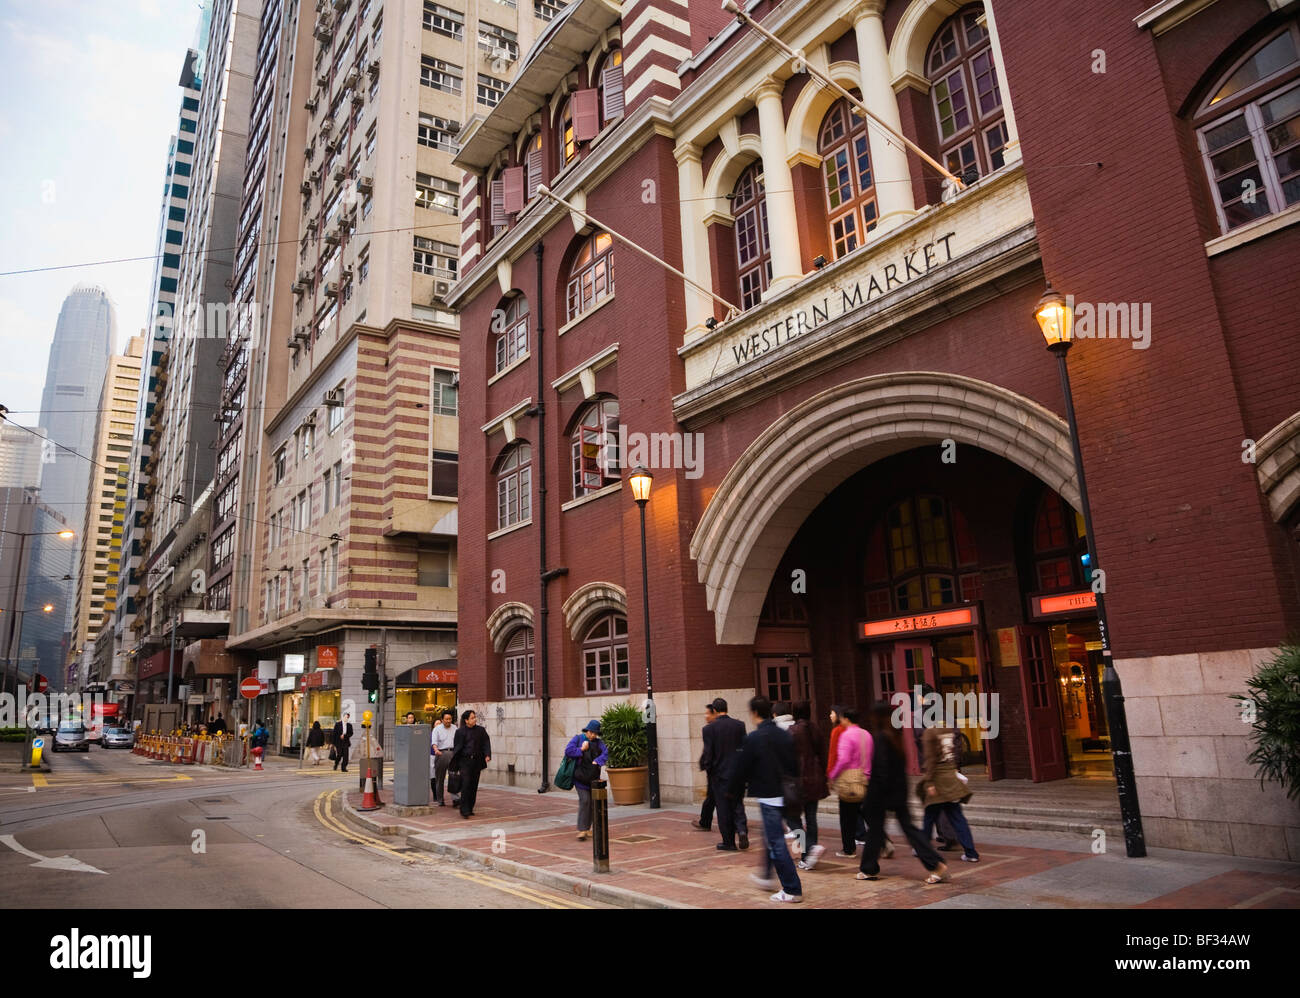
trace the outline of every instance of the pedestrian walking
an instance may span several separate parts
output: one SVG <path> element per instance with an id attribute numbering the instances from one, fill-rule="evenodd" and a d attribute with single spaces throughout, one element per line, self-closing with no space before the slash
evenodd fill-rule
<path id="1" fill-rule="evenodd" d="M 831 706 L 829 713 L 830 730 L 826 772 L 829 781 L 831 770 L 837 760 L 837 753 L 838 741 L 844 728 L 844 719 L 843 715 L 845 708 L 840 706 Z M 866 835 L 865 821 L 859 813 L 854 832 L 854 840 L 855 848 L 865 845 Z"/>
<path id="2" fill-rule="evenodd" d="M 341 771 L 346 774 L 351 741 L 354 733 L 354 727 L 350 722 L 350 713 L 344 713 L 341 719 L 334 726 L 332 743 L 334 762 L 334 769 L 339 770 L 341 764 Z"/>
<path id="3" fill-rule="evenodd" d="M 729 793 L 742 801 L 745 795 L 756 798 L 760 809 L 767 857 L 760 874 L 751 874 L 755 882 L 766 890 L 778 886 L 771 876 L 775 870 L 780 889 L 770 897 L 774 903 L 797 903 L 803 900 L 802 887 L 784 835 L 785 783 L 796 776 L 797 768 L 793 742 L 789 734 L 777 726 L 772 718 L 772 704 L 762 695 L 751 698 L 749 705 L 754 730 L 749 732 L 735 758 L 728 784 Z"/>
<path id="4" fill-rule="evenodd" d="M 807 700 L 794 703 L 791 712 L 794 722 L 789 730 L 794 748 L 799 779 L 802 814 L 797 813 L 788 819 L 792 832 L 803 836 L 802 858 L 798 864 L 800 870 L 813 870 L 826 848 L 819 844 L 817 817 L 818 802 L 829 796 L 825 753 L 817 726 L 811 719 L 811 706 Z"/>
<path id="5" fill-rule="evenodd" d="M 789 732 L 795 722 L 792 711 L 792 705 L 788 702 L 782 701 L 774 704 L 772 708 L 773 712 L 773 720 L 776 725 L 784 731 Z"/>
<path id="6" fill-rule="evenodd" d="M 460 774 L 461 784 L 459 807 L 462 817 L 467 819 L 473 815 L 481 772 L 490 763 L 491 755 L 490 737 L 485 729 L 478 725 L 476 712 L 467 709 L 462 716 L 462 727 L 457 730 L 454 740 L 451 769 Z"/>
<path id="7" fill-rule="evenodd" d="M 699 762 L 699 769 L 706 772 L 706 793 L 698 819 L 692 819 L 691 824 L 693 828 L 704 831 L 711 831 L 716 802 L 713 790 L 713 782 L 707 778 L 706 756 L 707 751 L 701 755 Z M 711 701 L 705 707 L 705 728 L 717 718 Z"/>
<path id="8" fill-rule="evenodd" d="M 320 750 L 325 741 L 325 733 L 317 719 L 308 733 L 306 745 L 310 753 L 313 767 L 320 763 Z"/>
<path id="9" fill-rule="evenodd" d="M 210 734 L 224 734 L 228 729 L 222 713 L 219 711 L 216 717 L 209 727 Z"/>
<path id="10" fill-rule="evenodd" d="M 871 777 L 863 807 L 868 828 L 866 845 L 861 860 L 857 880 L 877 880 L 879 872 L 879 853 L 884 840 L 884 826 L 887 813 L 893 813 L 906 839 L 927 871 L 926 884 L 935 884 L 948 879 L 948 867 L 912 822 L 909 810 L 905 752 L 902 732 L 893 723 L 893 710 L 887 702 L 873 706 L 870 717 L 873 739 L 873 755 Z"/>
<path id="11" fill-rule="evenodd" d="M 607 745 L 600 737 L 601 725 L 599 720 L 592 719 L 581 732 L 575 734 L 566 747 L 564 755 L 575 760 L 573 778 L 579 801 L 577 817 L 577 840 L 582 841 L 590 838 L 592 823 L 592 807 L 591 784 L 600 779 L 600 769 L 608 762 Z"/>
<path id="12" fill-rule="evenodd" d="M 745 850 L 749 845 L 747 819 L 745 814 L 743 797 L 728 797 L 733 758 L 747 736 L 744 722 L 729 716 L 727 700 L 719 697 L 712 701 L 716 719 L 704 728 L 704 752 L 702 764 L 708 774 L 717 810 L 718 823 L 722 841 L 715 847 L 721 851 Z"/>
<path id="13" fill-rule="evenodd" d="M 924 808 L 922 834 L 927 844 L 931 841 L 931 831 L 941 818 L 946 817 L 963 849 L 962 861 L 975 863 L 980 860 L 962 806 L 972 795 L 965 777 L 957 770 L 960 754 L 960 737 L 956 731 L 944 724 L 926 726 L 922 740 L 924 771 L 917 789 Z"/>
<path id="14" fill-rule="evenodd" d="M 835 740 L 836 754 L 830 765 L 828 776 L 830 789 L 836 793 L 839 804 L 839 821 L 843 849 L 835 855 L 841 858 L 850 858 L 857 854 L 856 831 L 871 771 L 873 747 L 871 735 L 858 724 L 860 716 L 856 708 L 841 708 L 834 710 L 840 718 L 840 735 Z"/>
<path id="15" fill-rule="evenodd" d="M 456 730 L 454 713 L 449 709 L 445 709 L 441 712 L 440 723 L 434 726 L 431 736 L 431 787 L 434 799 L 438 806 L 445 806 L 445 779 L 452 760 Z"/>

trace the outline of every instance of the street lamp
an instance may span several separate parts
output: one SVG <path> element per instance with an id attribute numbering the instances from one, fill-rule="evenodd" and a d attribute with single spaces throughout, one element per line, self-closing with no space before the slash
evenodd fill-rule
<path id="1" fill-rule="evenodd" d="M 1111 738 L 1111 746 L 1127 854 L 1131 858 L 1145 857 L 1146 850 L 1120 678 L 1113 664 L 1103 585 L 1093 586 L 1104 668 L 1102 687 Z M 1087 560 L 1093 579 L 1102 578 L 1097 553 L 1080 443 L 1068 372 L 1067 357 L 1073 338 L 1073 310 L 1067 298 L 1053 289 L 1049 281 L 1046 291 L 1034 309 L 1034 316 L 1045 338 L 1048 350 L 1056 356 L 1066 411 L 1086 538 Z"/>
<path id="2" fill-rule="evenodd" d="M 649 807 L 657 810 L 660 806 L 660 792 L 658 764 L 657 728 L 656 715 L 653 700 L 653 682 L 652 677 L 646 529 L 646 509 L 654 476 L 643 467 L 638 466 L 630 473 L 629 480 L 634 499 L 640 511 L 642 576 L 643 609 L 644 619 L 646 686 L 648 704 L 646 729 L 647 739 L 649 799 Z"/>
<path id="3" fill-rule="evenodd" d="M 0 691 L 7 690 L 8 684 L 9 661 L 14 660 L 14 648 L 21 640 L 22 619 L 22 598 L 18 596 L 20 586 L 24 586 L 23 593 L 25 597 L 24 558 L 27 538 L 33 536 L 56 536 L 62 539 L 70 539 L 75 536 L 73 530 L 65 528 L 59 531 L 43 531 L 25 532 L 0 529 L 0 533 L 20 537 L 18 556 L 13 588 L 15 601 L 19 604 L 14 610 L 10 624 L 3 683 L 0 683 Z M 17 683 L 20 661 L 16 661 L 14 668 L 14 693 L 17 694 Z M 46 613 L 54 612 L 53 604 L 46 603 L 41 609 Z"/>

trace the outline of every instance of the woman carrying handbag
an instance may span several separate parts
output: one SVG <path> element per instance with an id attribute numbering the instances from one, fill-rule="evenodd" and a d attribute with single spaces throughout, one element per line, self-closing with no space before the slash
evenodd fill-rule
<path id="1" fill-rule="evenodd" d="M 842 850 L 835 855 L 840 858 L 852 858 L 856 853 L 856 831 L 871 772 L 873 745 L 871 736 L 857 724 L 860 715 L 856 708 L 835 708 L 835 712 L 841 720 L 839 734 L 835 741 L 836 754 L 828 773 L 830 788 L 838 797 Z"/>

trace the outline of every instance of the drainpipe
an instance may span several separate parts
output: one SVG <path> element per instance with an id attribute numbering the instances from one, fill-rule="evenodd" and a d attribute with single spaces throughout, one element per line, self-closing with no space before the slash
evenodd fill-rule
<path id="1" fill-rule="evenodd" d="M 542 344 L 544 329 L 544 303 L 543 242 L 540 238 L 534 248 L 536 271 L 536 304 L 532 311 L 536 319 L 536 345 L 537 401 L 530 413 L 537 417 L 537 453 L 536 466 L 538 489 L 539 563 L 540 589 L 538 642 L 541 666 L 541 702 L 542 716 L 540 794 L 549 791 L 549 759 L 550 711 L 548 633 L 549 612 L 547 594 L 548 583 L 546 529 L 546 465 L 547 453 L 545 437 L 544 377 Z"/>

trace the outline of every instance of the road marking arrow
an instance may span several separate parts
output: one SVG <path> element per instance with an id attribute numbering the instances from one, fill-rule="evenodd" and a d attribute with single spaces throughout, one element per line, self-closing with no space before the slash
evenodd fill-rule
<path id="1" fill-rule="evenodd" d="M 108 875 L 108 873 L 67 855 L 55 858 L 46 857 L 27 849 L 17 842 L 16 838 L 12 835 L 0 835 L 0 842 L 17 852 L 39 861 L 30 865 L 37 868 L 52 869 Z"/>

